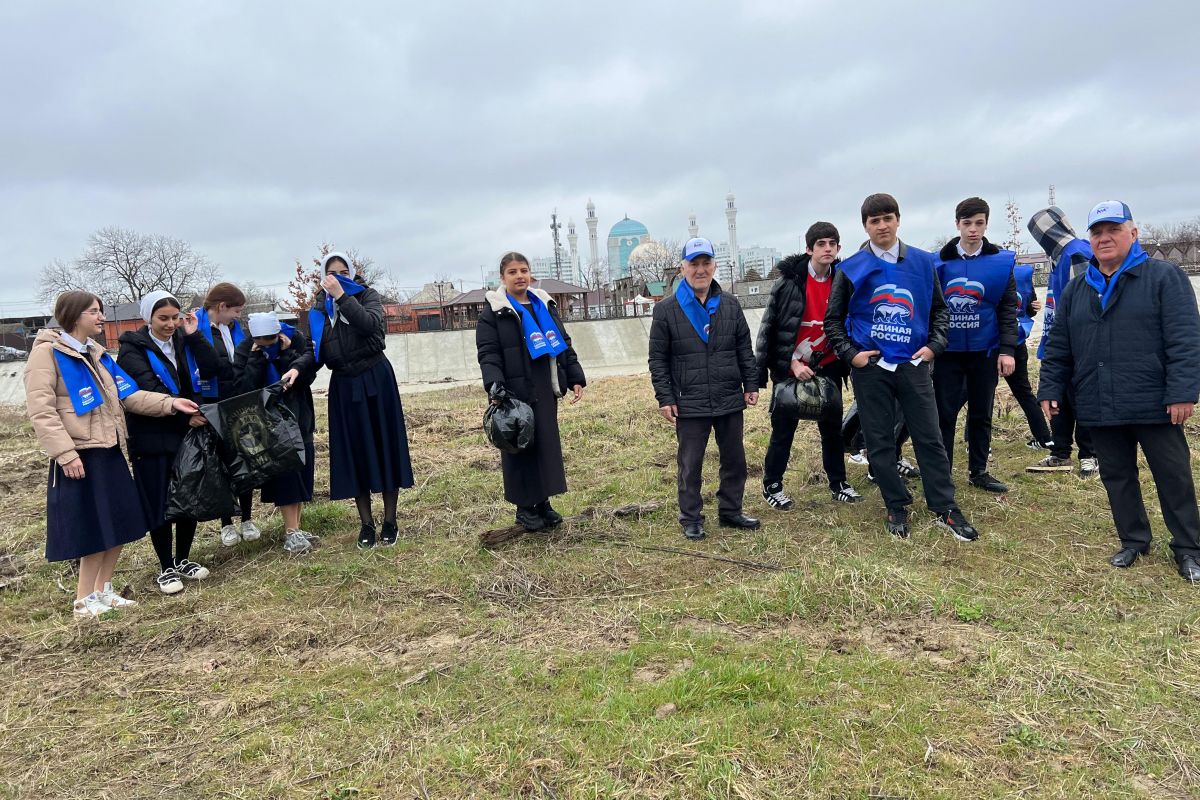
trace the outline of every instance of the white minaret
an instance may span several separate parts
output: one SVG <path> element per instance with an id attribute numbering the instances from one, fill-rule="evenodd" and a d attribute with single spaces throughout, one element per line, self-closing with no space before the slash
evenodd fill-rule
<path id="1" fill-rule="evenodd" d="M 730 282 L 740 279 L 740 262 L 736 231 L 736 218 L 737 210 L 735 204 L 735 198 L 732 192 L 726 196 L 727 203 L 725 212 L 728 228 L 728 239 L 730 259 Z"/>
<path id="2" fill-rule="evenodd" d="M 694 212 L 689 215 L 689 222 L 688 229 L 690 238 L 694 238 L 698 237 L 698 229 L 695 212 Z"/>
<path id="3" fill-rule="evenodd" d="M 578 251 L 577 247 L 578 239 L 573 221 L 569 218 L 568 225 L 568 238 L 570 253 L 572 272 L 572 281 L 578 283 L 580 279 Z"/>
<path id="4" fill-rule="evenodd" d="M 586 224 L 589 231 L 589 242 L 590 258 L 587 276 L 589 280 L 596 274 L 599 258 L 597 231 L 598 220 L 595 214 L 595 207 L 590 197 L 586 207 L 587 211 Z"/>

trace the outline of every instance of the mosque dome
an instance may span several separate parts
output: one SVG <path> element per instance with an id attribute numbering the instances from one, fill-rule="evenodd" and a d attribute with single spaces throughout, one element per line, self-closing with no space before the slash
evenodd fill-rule
<path id="1" fill-rule="evenodd" d="M 640 222 L 627 217 L 617 222 L 610 230 L 608 238 L 631 237 L 629 236 L 638 237 L 648 235 L 648 229 Z"/>

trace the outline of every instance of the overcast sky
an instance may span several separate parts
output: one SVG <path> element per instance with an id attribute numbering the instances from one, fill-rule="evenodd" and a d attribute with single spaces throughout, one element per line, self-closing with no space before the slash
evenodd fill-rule
<path id="1" fill-rule="evenodd" d="M 696 212 L 702 235 L 725 240 L 724 196 L 737 194 L 739 243 L 795 251 L 798 236 L 816 218 L 834 221 L 851 247 L 863 239 L 857 208 L 866 193 L 889 190 L 901 201 L 901 238 L 920 245 L 952 232 L 954 203 L 976 193 L 992 202 L 992 239 L 1004 239 L 1004 202 L 1013 197 L 1025 215 L 1046 204 L 1047 184 L 1077 225 L 1098 200 L 1124 198 L 1140 220 L 1164 223 L 1200 215 L 1200 61 L 1195 52 L 1200 5 L 1176 2 L 1109 3 L 817 2 L 761 0 L 740 3 L 240 2 L 235 1 L 86 3 L 18 0 L 0 5 L 0 87 L 6 119 L 0 130 L 0 236 L 8 255 L 0 265 L 0 315 L 29 311 L 37 272 L 49 260 L 77 256 L 91 231 L 111 224 L 185 239 L 221 266 L 227 278 L 283 287 L 296 257 L 310 257 L 322 239 L 369 254 L 407 288 L 444 274 L 476 287 L 506 249 L 550 255 L 549 212 L 574 218 L 586 257 L 585 203 L 595 199 L 602 249 L 608 228 L 628 212 L 660 239 L 685 237 L 687 215 Z"/>

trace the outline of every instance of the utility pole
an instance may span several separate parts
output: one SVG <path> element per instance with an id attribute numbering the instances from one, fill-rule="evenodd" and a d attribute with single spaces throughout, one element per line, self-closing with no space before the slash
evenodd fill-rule
<path id="1" fill-rule="evenodd" d="M 1056 200 L 1055 185 L 1050 183 L 1048 193 L 1048 199 L 1050 207 L 1056 205 Z"/>
<path id="2" fill-rule="evenodd" d="M 556 209 L 555 209 L 551 216 L 552 221 L 550 227 L 552 235 L 554 249 L 555 267 L 555 274 L 556 280 L 562 281 L 561 266 L 561 252 L 559 236 L 559 231 L 562 227 L 561 223 L 558 223 Z"/>

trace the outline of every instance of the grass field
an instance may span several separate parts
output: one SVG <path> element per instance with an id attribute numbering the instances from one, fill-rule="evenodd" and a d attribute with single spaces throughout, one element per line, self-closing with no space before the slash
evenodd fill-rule
<path id="1" fill-rule="evenodd" d="M 141 606 L 106 621 L 76 624 L 69 613 L 71 577 L 42 559 L 45 463 L 28 426 L 15 412 L 0 417 L 0 682 L 0 797 L 43 798 L 787 798 L 1200 797 L 1200 593 L 1175 575 L 1152 486 L 1146 494 L 1158 538 L 1149 558 L 1119 573 L 1105 565 L 1115 543 L 1102 485 L 1067 474 L 1036 478 L 1021 470 L 1038 455 L 1024 448 L 1024 422 L 1002 389 L 993 472 L 1014 489 L 1003 498 L 960 487 L 960 502 L 984 535 L 975 545 L 960 544 L 931 525 L 919 500 L 914 537 L 904 544 L 883 534 L 879 498 L 853 465 L 850 479 L 869 499 L 858 507 L 835 506 L 822 486 L 815 426 L 802 427 L 787 481 L 798 507 L 786 515 L 767 510 L 758 491 L 769 424 L 764 407 L 748 412 L 748 509 L 766 520 L 759 532 L 712 530 L 705 543 L 685 543 L 674 518 L 674 433 L 656 414 L 647 378 L 600 380 L 580 404 L 560 411 L 571 492 L 556 503 L 563 513 L 592 512 L 550 536 L 528 535 L 490 552 L 478 546 L 479 532 L 511 524 L 511 508 L 503 504 L 498 456 L 478 430 L 485 395 L 476 388 L 405 397 L 418 488 L 401 494 L 401 544 L 362 555 L 354 548 L 355 516 L 348 503 L 314 503 L 304 526 L 324 537 L 319 552 L 298 558 L 282 553 L 279 516 L 258 511 L 264 540 L 223 550 L 211 524 L 204 526 L 194 556 L 214 569 L 212 578 L 168 599 L 153 591 L 154 561 L 148 540 L 127 548 L 115 582 L 130 585 Z M 662 504 L 642 517 L 615 517 L 607 510 L 629 503 Z M 711 523 L 716 453 L 705 469 Z M 328 484 L 319 438 L 318 493 Z"/>

